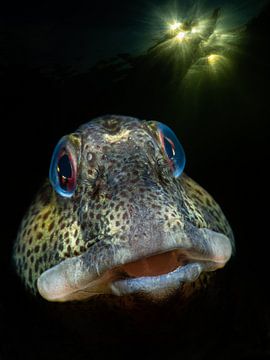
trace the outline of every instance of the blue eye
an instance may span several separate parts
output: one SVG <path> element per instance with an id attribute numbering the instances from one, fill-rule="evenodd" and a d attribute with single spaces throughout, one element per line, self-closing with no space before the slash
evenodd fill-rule
<path id="1" fill-rule="evenodd" d="M 179 177 L 182 173 L 185 166 L 186 159 L 184 150 L 178 139 L 172 130 L 167 126 L 162 123 L 158 122 L 158 127 L 157 125 L 159 137 L 163 150 L 167 157 L 168 161 L 170 167 L 174 177 Z"/>
<path id="2" fill-rule="evenodd" d="M 58 194 L 64 197 L 71 197 L 76 189 L 76 162 L 72 153 L 65 138 L 62 138 L 59 142 L 55 148 L 52 158 L 51 162 L 49 175 L 50 181 L 53 187 Z"/>

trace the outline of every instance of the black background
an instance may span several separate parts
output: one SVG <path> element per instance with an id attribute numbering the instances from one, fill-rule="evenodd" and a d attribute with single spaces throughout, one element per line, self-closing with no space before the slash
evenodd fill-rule
<path id="1" fill-rule="evenodd" d="M 176 84 L 171 79 L 165 59 L 150 67 L 151 57 L 138 60 L 124 80 L 115 81 L 115 68 L 104 69 L 95 67 L 82 73 L 77 70 L 71 74 L 73 59 L 67 55 L 64 64 L 59 61 L 38 67 L 29 51 L 24 47 L 27 42 L 27 34 L 20 35 L 19 27 L 12 33 L 9 28 L 2 35 L 2 59 L 9 59 L 1 64 L 1 88 L 2 202 L 2 230 L 0 254 L 1 275 L 0 324 L 0 359 L 23 358 L 34 359 L 101 358 L 116 355 L 120 357 L 141 356 L 185 356 L 192 359 L 227 359 L 235 356 L 239 359 L 270 359 L 269 296 L 269 237 L 268 233 L 269 151 L 269 73 L 270 69 L 268 28 L 270 20 L 269 6 L 265 8 L 248 23 L 246 47 L 238 59 L 237 70 L 230 80 L 219 84 L 205 86 L 195 103 L 177 92 Z M 177 298 L 166 304 L 145 304 L 138 299 L 140 306 L 132 312 L 117 307 L 112 310 L 103 300 L 80 309 L 44 303 L 36 300 L 24 292 L 11 266 L 11 249 L 20 221 L 30 202 L 48 172 L 50 157 L 55 144 L 61 136 L 74 130 L 81 124 L 96 116 L 109 113 L 123 114 L 145 119 L 154 119 L 169 124 L 181 139 L 187 154 L 186 172 L 213 195 L 221 205 L 233 228 L 236 241 L 236 256 L 220 274 L 215 289 L 192 302 L 188 309 L 178 309 Z M 116 20 L 121 6 L 120 2 L 115 5 L 107 3 L 97 4 L 90 9 L 96 14 L 93 18 L 98 19 L 101 13 Z M 60 5 L 46 9 L 59 23 L 61 29 L 63 12 L 73 12 L 71 6 L 64 9 Z M 29 13 L 22 7 L 16 9 L 19 23 L 27 24 L 35 15 L 36 8 Z M 42 56 L 42 49 L 36 45 L 35 52 Z M 55 50 L 55 44 L 51 46 L 51 56 Z"/>

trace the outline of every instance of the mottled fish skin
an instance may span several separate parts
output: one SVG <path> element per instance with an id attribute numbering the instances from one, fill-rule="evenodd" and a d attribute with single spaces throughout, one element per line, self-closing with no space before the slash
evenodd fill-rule
<path id="1" fill-rule="evenodd" d="M 57 194 L 48 180 L 40 190 L 23 219 L 14 246 L 13 257 L 17 272 L 26 286 L 32 293 L 37 294 L 37 280 L 43 272 L 64 260 L 84 253 L 104 238 L 118 246 L 125 244 L 135 248 L 138 240 L 147 247 L 153 241 L 159 241 L 151 236 L 157 224 L 162 224 L 162 232 L 175 232 L 183 228 L 187 222 L 198 228 L 207 228 L 223 234 L 230 238 L 232 245 L 234 241 L 232 231 L 224 215 L 216 201 L 201 187 L 184 173 L 178 178 L 173 177 L 162 152 L 157 133 L 156 122 L 139 120 L 131 117 L 109 115 L 95 119 L 82 126 L 74 133 L 67 137 L 77 151 L 78 161 L 78 179 L 75 194 L 70 198 L 64 198 Z M 204 272 L 196 282 L 196 286 L 189 284 L 183 287 L 183 292 L 189 294 L 204 283 L 207 276 Z"/>

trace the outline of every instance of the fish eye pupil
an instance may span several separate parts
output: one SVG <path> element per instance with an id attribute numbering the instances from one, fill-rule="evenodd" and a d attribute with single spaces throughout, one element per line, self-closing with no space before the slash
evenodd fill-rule
<path id="1" fill-rule="evenodd" d="M 59 158 L 57 166 L 57 171 L 59 182 L 60 185 L 63 190 L 69 190 L 70 186 L 72 182 L 72 169 L 69 157 L 65 152 L 60 158 Z"/>
<path id="2" fill-rule="evenodd" d="M 170 158 L 168 159 L 172 159 L 173 158 L 175 154 L 174 145 L 172 141 L 166 137 L 164 137 L 164 147 L 168 157 Z"/>

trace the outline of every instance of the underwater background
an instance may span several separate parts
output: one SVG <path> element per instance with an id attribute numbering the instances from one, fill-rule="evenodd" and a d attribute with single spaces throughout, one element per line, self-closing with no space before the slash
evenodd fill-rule
<path id="1" fill-rule="evenodd" d="M 188 1 L 130 1 L 118 0 L 113 1 L 68 3 L 6 4 L 0 14 L 0 61 L 2 173 L 2 234 L 0 244 L 1 287 L 0 294 L 0 359 L 87 359 L 137 356 L 146 357 L 185 356 L 191 359 L 228 359 L 234 356 L 240 359 L 270 359 L 269 237 L 268 233 L 269 213 L 269 86 L 270 81 L 269 40 L 270 6 L 268 1 L 225 1 L 211 0 L 202 2 Z M 137 309 L 133 315 L 118 308 L 113 311 L 102 302 L 79 310 L 69 306 L 39 302 L 26 294 L 10 263 L 12 247 L 21 219 L 48 172 L 52 151 L 59 138 L 75 129 L 81 124 L 103 114 L 122 114 L 166 123 L 174 130 L 184 147 L 187 156 L 186 173 L 213 195 L 224 211 L 234 231 L 237 253 L 224 270 L 217 274 L 216 288 L 193 301 L 188 309 L 179 309 L 176 299 L 166 304 L 155 304 Z"/>

